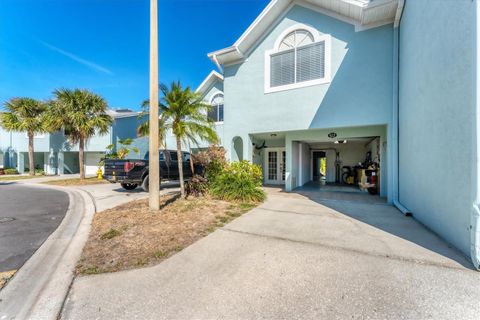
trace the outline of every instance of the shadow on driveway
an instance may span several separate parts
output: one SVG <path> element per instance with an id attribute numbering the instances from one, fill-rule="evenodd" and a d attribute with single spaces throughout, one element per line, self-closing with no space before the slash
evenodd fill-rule
<path id="1" fill-rule="evenodd" d="M 295 192 L 315 202 L 333 210 L 340 215 L 344 215 L 390 234 L 408 241 L 452 260 L 469 269 L 475 270 L 474 266 L 466 256 L 418 221 L 411 217 L 407 217 L 400 212 L 397 208 L 388 204 L 377 202 L 378 200 L 367 194 L 359 200 L 358 197 L 350 199 L 342 194 L 342 200 L 332 199 L 328 199 L 327 195 L 320 192 L 304 192 L 300 190 Z M 372 197 L 371 201 L 368 197 Z"/>

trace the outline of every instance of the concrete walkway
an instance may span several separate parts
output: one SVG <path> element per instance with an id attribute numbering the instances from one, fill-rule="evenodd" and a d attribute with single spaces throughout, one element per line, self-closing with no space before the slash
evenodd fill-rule
<path id="1" fill-rule="evenodd" d="M 387 205 L 335 200 L 319 200 L 303 195 L 271 190 L 267 202 L 158 265 L 153 267 L 123 272 L 76 278 L 62 314 L 63 319 L 249 319 L 260 318 L 279 319 L 478 319 L 480 312 L 480 277 L 466 258 L 413 220 L 400 214 L 396 209 Z"/>

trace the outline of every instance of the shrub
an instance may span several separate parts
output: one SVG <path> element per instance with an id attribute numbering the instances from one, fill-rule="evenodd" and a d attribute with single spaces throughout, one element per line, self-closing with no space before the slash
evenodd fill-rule
<path id="1" fill-rule="evenodd" d="M 213 196 L 217 198 L 230 201 L 253 202 L 260 202 L 264 200 L 266 196 L 262 188 L 262 168 L 245 160 L 240 162 L 234 162 L 230 164 L 226 164 L 222 170 L 218 172 L 213 180 L 209 180 L 210 184 L 210 191 Z"/>
<path id="2" fill-rule="evenodd" d="M 35 170 L 35 174 L 38 175 L 45 175 L 45 173 L 43 169 L 37 168 Z M 29 168 L 25 168 L 24 171 L 25 173 L 29 173 L 30 169 L 29 171 Z"/>
<path id="3" fill-rule="evenodd" d="M 194 175 L 185 185 L 185 187 L 186 197 L 191 196 L 199 197 L 200 196 L 206 195 L 208 192 L 208 180 L 205 178 L 199 175 Z"/>
<path id="4" fill-rule="evenodd" d="M 12 168 L 6 168 L 5 167 L 4 172 L 7 175 L 11 175 L 18 174 L 20 173 L 16 170 L 18 169 Z"/>
<path id="5" fill-rule="evenodd" d="M 202 166 L 203 170 L 202 175 L 206 176 L 210 175 L 209 180 L 212 180 L 219 170 L 223 169 L 223 167 L 227 164 L 225 156 L 225 151 L 223 148 L 216 146 L 211 146 L 206 150 L 193 155 L 193 159 L 194 163 Z"/>

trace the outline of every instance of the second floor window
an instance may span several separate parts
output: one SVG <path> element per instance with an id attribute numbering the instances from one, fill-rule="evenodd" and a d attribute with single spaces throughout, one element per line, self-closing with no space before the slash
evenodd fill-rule
<path id="1" fill-rule="evenodd" d="M 266 53 L 266 75 L 265 92 L 272 92 L 329 82 L 330 65 L 329 67 L 330 36 L 326 35 L 321 35 L 315 30 L 310 31 L 300 26 L 299 28 L 288 32 L 283 38 L 279 38 L 274 48 Z"/>
<path id="2" fill-rule="evenodd" d="M 224 98 L 223 94 L 218 93 L 220 94 L 217 94 L 212 98 L 211 103 L 212 108 L 209 110 L 208 114 L 208 118 L 213 121 L 216 122 L 223 122 L 224 120 Z"/>

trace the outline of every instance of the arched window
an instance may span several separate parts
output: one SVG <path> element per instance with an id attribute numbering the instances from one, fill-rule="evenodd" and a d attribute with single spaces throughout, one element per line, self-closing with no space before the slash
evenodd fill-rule
<path id="1" fill-rule="evenodd" d="M 216 94 L 215 94 L 211 100 L 211 104 L 212 108 L 209 110 L 208 114 L 208 118 L 215 122 L 223 122 L 224 120 L 224 95 L 220 93 Z"/>
<path id="2" fill-rule="evenodd" d="M 267 52 L 266 57 L 266 81 L 265 86 L 266 92 L 272 92 L 277 91 L 310 85 L 324 83 L 329 81 L 330 71 L 329 61 L 330 39 L 329 35 L 320 35 L 317 30 L 311 27 L 303 25 L 298 25 L 288 29 L 277 39 L 274 49 Z"/>

